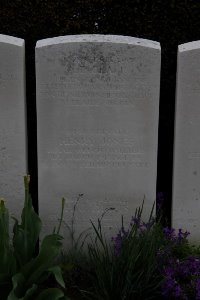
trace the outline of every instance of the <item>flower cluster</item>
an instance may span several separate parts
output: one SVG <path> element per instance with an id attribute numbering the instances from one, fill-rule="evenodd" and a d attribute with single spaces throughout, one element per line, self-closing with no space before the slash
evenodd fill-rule
<path id="1" fill-rule="evenodd" d="M 157 252 L 157 258 L 159 269 L 163 277 L 163 280 L 161 286 L 161 292 L 164 298 L 169 299 L 195 300 L 200 300 L 200 258 L 197 256 L 184 256 L 180 260 L 180 252 L 175 251 L 184 251 L 184 247 L 188 244 L 187 238 L 190 233 L 179 228 L 177 234 L 174 228 L 165 227 L 163 230 L 165 242 L 163 247 Z"/>
<path id="2" fill-rule="evenodd" d="M 148 229 L 149 229 L 154 225 L 155 221 L 155 219 L 154 218 L 150 218 L 152 219 L 148 222 L 144 222 L 140 220 L 142 219 L 139 217 L 132 217 L 130 224 L 131 228 L 132 226 L 136 226 L 139 231 L 139 233 L 142 233 Z"/>
<path id="3" fill-rule="evenodd" d="M 166 239 L 171 241 L 174 242 L 180 242 L 186 239 L 190 233 L 187 231 L 185 231 L 185 232 L 181 229 L 178 230 L 178 234 L 176 236 L 175 229 L 173 228 L 165 227 L 163 230 L 164 234 Z"/>
<path id="4" fill-rule="evenodd" d="M 129 230 L 125 231 L 124 227 L 122 226 L 117 235 L 115 236 L 117 237 L 112 237 L 111 239 L 114 244 L 114 255 L 118 257 L 120 255 L 123 241 L 125 237 L 127 237 L 129 233 Z"/>
<path id="5" fill-rule="evenodd" d="M 131 218 L 131 223 L 130 221 L 129 229 L 127 230 L 124 229 L 124 227 L 123 225 L 116 236 L 111 238 L 111 239 L 114 244 L 114 252 L 115 256 L 119 256 L 121 252 L 122 246 L 124 239 L 128 237 L 130 232 L 131 232 L 133 225 L 138 234 L 136 235 L 139 236 L 145 233 L 145 231 L 151 228 L 155 223 L 155 219 L 153 218 L 148 222 L 143 222 L 140 217 L 135 216 Z"/>
<path id="6" fill-rule="evenodd" d="M 163 296 L 167 299 L 181 299 L 186 300 L 193 299 L 200 300 L 200 261 L 199 257 L 193 256 L 189 256 L 188 258 L 181 261 L 178 259 L 171 259 L 170 263 L 164 267 L 162 272 L 164 279 L 161 285 L 161 291 Z"/>

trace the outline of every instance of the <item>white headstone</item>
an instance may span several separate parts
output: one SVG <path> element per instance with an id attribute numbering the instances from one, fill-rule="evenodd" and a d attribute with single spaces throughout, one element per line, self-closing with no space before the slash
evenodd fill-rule
<path id="1" fill-rule="evenodd" d="M 6 206 L 11 210 L 9 211 L 19 217 L 24 201 L 24 194 L 23 177 L 27 171 L 26 137 L 25 104 L 25 51 L 24 40 L 22 39 L 4 35 L 0 35 L 0 196 L 6 200 Z"/>
<path id="2" fill-rule="evenodd" d="M 63 195 L 67 201 L 66 205 L 65 220 L 70 222 L 74 204 L 79 193 L 84 195 L 77 206 L 77 222 L 76 231 L 79 232 L 90 226 L 89 218 L 96 222 L 107 208 L 116 208 L 104 215 L 103 222 L 108 231 L 120 226 L 122 213 L 126 224 L 130 222 L 136 207 L 140 205 L 145 196 L 145 203 L 144 216 L 149 214 L 156 196 L 157 142 L 159 103 L 160 64 L 160 48 L 159 43 L 147 40 L 124 36 L 100 35 L 80 35 L 60 37 L 38 41 L 36 47 L 36 67 L 38 143 L 39 197 L 39 211 L 45 227 L 45 231 L 50 232 L 57 221 L 60 210 L 60 200 Z"/>
<path id="3" fill-rule="evenodd" d="M 190 239 L 194 241 L 200 239 L 200 164 L 200 41 L 196 41 L 185 44 L 179 46 L 178 51 L 177 81 L 176 102 L 175 129 L 174 160 L 173 191 L 173 201 L 172 214 L 173 226 L 176 228 L 182 228 L 191 232 Z"/>

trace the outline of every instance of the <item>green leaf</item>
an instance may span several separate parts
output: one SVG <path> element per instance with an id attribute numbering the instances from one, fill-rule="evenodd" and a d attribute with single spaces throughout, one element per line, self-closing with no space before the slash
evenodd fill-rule
<path id="1" fill-rule="evenodd" d="M 65 284 L 62 276 L 61 268 L 59 266 L 55 266 L 48 269 L 48 271 L 49 271 L 54 275 L 57 282 L 64 288 L 65 288 Z"/>
<path id="2" fill-rule="evenodd" d="M 39 237 L 39 234 L 41 230 L 41 221 L 40 219 L 34 211 L 32 207 L 28 206 L 23 209 L 22 216 L 22 225 L 17 225 L 19 224 L 15 223 L 13 241 L 13 245 L 15 250 L 16 256 L 21 266 L 23 265 L 30 260 L 33 256 L 35 249 L 36 244 Z M 23 222 L 27 224 L 24 226 Z"/>
<path id="3" fill-rule="evenodd" d="M 26 281 L 23 275 L 24 274 L 18 273 L 12 277 L 13 287 L 13 289 L 12 290 L 8 296 L 8 300 L 26 300 L 30 299 L 30 295 L 31 296 L 35 293 L 37 289 L 37 285 L 34 284 L 30 287 L 24 293 L 24 289 L 25 281 Z"/>
<path id="4" fill-rule="evenodd" d="M 32 203 L 31 197 L 29 193 L 29 177 L 25 175 L 24 179 L 25 191 L 25 198 L 24 207 L 22 211 L 21 220 L 21 225 L 19 225 L 17 220 L 14 217 L 15 223 L 13 230 L 14 235 L 13 238 L 13 245 L 15 250 L 15 254 L 19 264 L 21 266 L 28 262 L 33 256 L 35 249 L 36 244 L 41 230 L 42 224 L 40 218 L 34 210 Z"/>
<path id="5" fill-rule="evenodd" d="M 59 255 L 62 245 L 63 244 L 59 241 L 63 239 L 60 235 L 54 234 L 46 236 L 42 242 L 40 251 L 38 256 L 22 267 L 21 271 L 27 280 L 26 283 L 28 286 L 39 281 L 44 272 L 48 272 L 48 269 L 54 265 L 54 261 L 57 256 Z"/>
<path id="6" fill-rule="evenodd" d="M 36 284 L 41 282 L 41 279 L 46 279 L 44 275 L 50 273 L 54 275 L 57 281 L 61 286 L 65 287 L 61 272 L 59 267 L 52 267 L 55 259 L 60 252 L 62 244 L 60 241 L 62 237 L 56 234 L 50 235 L 45 237 L 42 243 L 39 255 L 34 259 L 33 259 L 21 268 L 20 273 L 16 274 L 12 279 L 13 283 L 13 289 L 9 296 L 9 300 L 13 300 L 17 299 L 24 300 L 28 299 L 35 292 L 37 288 Z M 15 298 L 18 296 L 23 298 Z"/>
<path id="7" fill-rule="evenodd" d="M 5 207 L 4 200 L 1 199 L 0 202 L 0 284 L 4 284 L 7 283 L 12 276 L 16 271 L 16 261 L 13 252 L 13 250 L 10 244 L 9 233 L 9 212 L 7 208 Z"/>
<path id="8" fill-rule="evenodd" d="M 64 209 L 65 203 L 65 198 L 62 198 L 61 212 L 61 216 L 59 220 L 59 223 L 58 228 L 56 233 L 59 234 L 62 222 L 63 218 Z"/>
<path id="9" fill-rule="evenodd" d="M 20 273 L 18 273 L 16 274 L 12 277 L 13 288 L 10 294 L 9 295 L 8 300 L 13 299 L 15 299 L 17 293 L 18 296 L 23 290 L 23 287 L 25 280 L 24 276 Z M 9 298 L 10 297 L 12 298 Z"/>
<path id="10" fill-rule="evenodd" d="M 0 201 L 0 237 L 1 235 L 0 244 L 0 249 L 10 248 L 9 247 L 9 214 L 8 210 L 5 206 L 4 201 L 2 198 Z"/>
<path id="11" fill-rule="evenodd" d="M 48 289 L 47 289 L 40 293 L 40 294 L 35 300 L 53 300 L 64 299 L 62 300 L 66 299 L 67 300 L 67 298 L 64 298 L 64 294 L 60 289 L 54 288 L 50 288 Z"/>

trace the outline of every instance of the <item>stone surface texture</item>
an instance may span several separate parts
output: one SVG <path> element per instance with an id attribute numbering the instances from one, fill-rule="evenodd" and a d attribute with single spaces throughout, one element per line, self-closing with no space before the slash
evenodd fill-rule
<path id="1" fill-rule="evenodd" d="M 91 227 L 90 219 L 95 222 L 104 214 L 102 224 L 110 237 L 121 224 L 121 215 L 123 215 L 125 224 L 129 223 L 136 209 L 145 197 L 144 217 L 149 216 L 156 194 L 157 143 L 159 103 L 160 65 L 160 45 L 156 42 L 131 37 L 106 35 L 79 35 L 60 37 L 38 41 L 36 47 L 36 66 L 38 150 L 39 190 L 39 211 L 44 224 L 44 232 L 51 232 L 58 219 L 61 206 L 60 200 L 63 195 L 66 199 L 65 220 L 70 224 L 74 205 L 79 194 L 83 194 L 77 205 L 75 221 L 77 234 L 87 228 Z M 68 231 L 64 229 L 64 234 Z"/>
<path id="2" fill-rule="evenodd" d="M 177 82 L 176 98 L 175 129 L 174 158 L 173 185 L 172 224 L 176 229 L 181 228 L 186 229 L 191 232 L 190 239 L 194 241 L 199 240 L 200 218 L 199 219 L 200 211 L 200 66 L 200 41 L 196 41 L 180 45 L 178 49 Z"/>
<path id="3" fill-rule="evenodd" d="M 14 215 L 19 216 L 24 202 L 24 194 L 23 177 L 27 172 L 26 138 L 25 96 L 25 51 L 24 40 L 22 39 L 4 35 L 0 35 L 0 197 L 6 199 L 6 205 Z"/>

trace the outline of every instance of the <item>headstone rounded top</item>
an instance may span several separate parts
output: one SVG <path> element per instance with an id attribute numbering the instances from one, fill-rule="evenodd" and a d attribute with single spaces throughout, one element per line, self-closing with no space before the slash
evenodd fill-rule
<path id="1" fill-rule="evenodd" d="M 11 36 L 0 34 L 0 43 L 5 43 L 14 45 L 19 46 L 23 46 L 24 44 L 24 39 L 18 38 Z"/>
<path id="2" fill-rule="evenodd" d="M 118 44 L 121 43 L 145 47 L 159 49 L 160 51 L 160 43 L 155 41 L 127 36 L 116 35 L 112 35 L 88 34 L 85 34 L 81 35 L 74 35 L 62 36 L 40 40 L 37 42 L 36 47 L 37 48 L 48 46 L 65 43 L 77 43 L 81 42 L 106 43 L 114 43 Z"/>
<path id="3" fill-rule="evenodd" d="M 199 41 L 195 41 L 182 44 L 178 46 L 178 51 L 181 52 L 190 51 L 200 49 L 200 41 L 198 40 Z"/>

